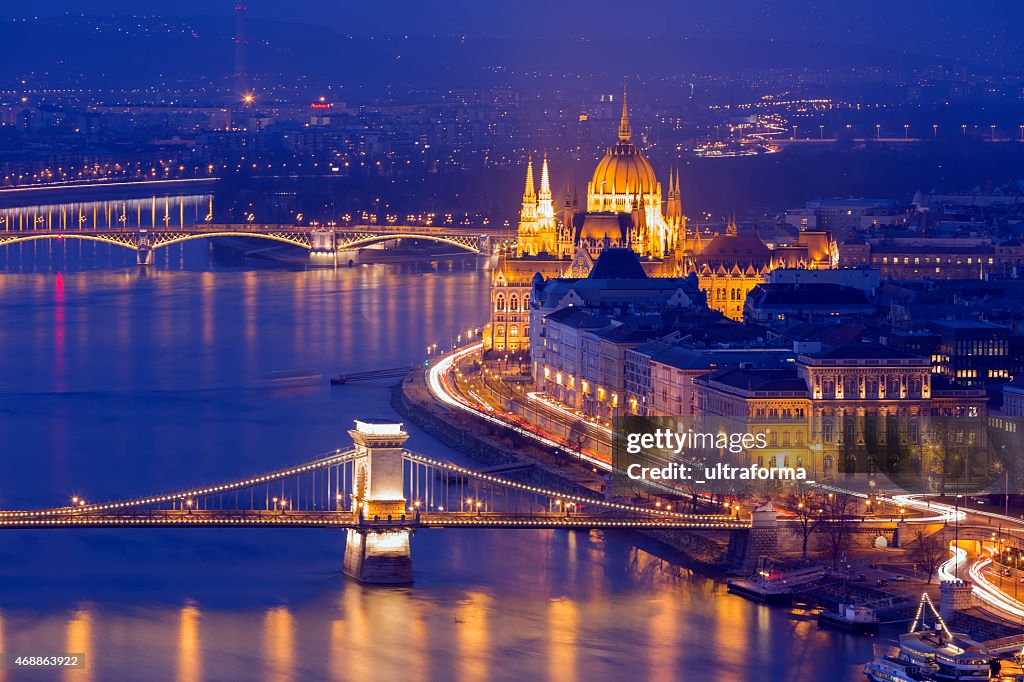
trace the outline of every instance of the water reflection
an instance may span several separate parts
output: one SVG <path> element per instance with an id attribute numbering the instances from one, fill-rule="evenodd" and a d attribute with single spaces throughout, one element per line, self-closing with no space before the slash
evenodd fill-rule
<path id="1" fill-rule="evenodd" d="M 482 682 L 491 678 L 489 616 L 489 597 L 485 594 L 477 592 L 467 594 L 461 601 L 455 611 L 455 629 L 457 640 L 457 654 L 459 669 L 459 678 L 461 682 Z"/>
<path id="2" fill-rule="evenodd" d="M 84 667 L 75 669 L 68 668 L 65 672 L 66 679 L 76 682 L 87 682 L 95 678 L 93 673 L 98 661 L 94 658 L 93 641 L 93 625 L 91 612 L 83 607 L 75 612 L 67 624 L 66 641 L 64 649 L 60 652 L 37 652 L 41 653 L 57 653 L 80 654 L 84 656 Z"/>
<path id="3" fill-rule="evenodd" d="M 2 612 L 0 612 L 0 654 L 7 653 L 4 634 L 5 626 L 4 616 Z M 0 682 L 6 682 L 7 678 L 5 667 L 0 666 Z"/>
<path id="4" fill-rule="evenodd" d="M 203 679 L 202 672 L 202 657 L 200 641 L 200 612 L 195 605 L 190 604 L 181 608 L 178 644 L 177 669 L 176 679 L 180 682 L 198 682 Z"/>
<path id="5" fill-rule="evenodd" d="M 289 682 L 294 678 L 295 658 L 295 626 L 293 617 L 288 608 L 284 606 L 279 606 L 267 610 L 264 620 L 263 643 L 263 648 L 266 658 L 266 679 L 272 682 Z"/>
<path id="6" fill-rule="evenodd" d="M 549 662 L 548 679 L 558 682 L 576 682 L 576 658 L 578 618 L 577 605 L 566 599 L 556 599 L 549 602 L 548 617 Z"/>

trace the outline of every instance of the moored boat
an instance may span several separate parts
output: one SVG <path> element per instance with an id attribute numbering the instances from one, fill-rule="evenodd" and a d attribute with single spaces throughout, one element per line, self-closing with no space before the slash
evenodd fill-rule
<path id="1" fill-rule="evenodd" d="M 878 632 L 879 620 L 875 610 L 863 605 L 840 603 L 836 611 L 823 611 L 818 616 L 818 625 L 830 627 L 860 634 L 873 634 Z"/>
<path id="2" fill-rule="evenodd" d="M 927 680 L 923 670 L 918 666 L 905 661 L 898 657 L 884 656 L 875 659 L 865 665 L 864 674 L 874 682 L 919 682 Z"/>
<path id="3" fill-rule="evenodd" d="M 922 597 L 909 632 L 900 636 L 898 656 L 878 656 L 866 665 L 864 671 L 869 678 L 879 682 L 906 682 L 910 680 L 924 680 L 932 682 L 981 682 L 991 680 L 994 657 L 984 646 L 962 633 L 950 631 L 925 592 Z M 930 611 L 934 623 L 928 627 L 922 625 L 926 616 L 925 607 Z"/>

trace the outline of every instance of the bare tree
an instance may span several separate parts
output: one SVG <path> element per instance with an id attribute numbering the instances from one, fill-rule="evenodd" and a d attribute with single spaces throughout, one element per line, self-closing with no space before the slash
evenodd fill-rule
<path id="1" fill-rule="evenodd" d="M 927 573 L 927 583 L 931 582 L 939 567 L 946 559 L 948 552 L 945 542 L 939 538 L 938 532 L 927 536 L 923 531 L 918 530 L 910 550 L 910 554 L 915 563 Z"/>
<path id="2" fill-rule="evenodd" d="M 822 507 L 821 520 L 828 544 L 832 560 L 833 569 L 838 568 L 839 560 L 848 547 L 853 523 L 853 514 L 856 508 L 853 496 L 843 493 L 830 493 L 822 499 Z"/>
<path id="3" fill-rule="evenodd" d="M 797 527 L 801 535 L 802 545 L 802 559 L 806 560 L 809 541 L 809 537 L 820 525 L 822 513 L 822 502 L 819 496 L 809 493 L 802 493 L 798 494 L 792 494 L 786 497 L 784 503 L 786 507 L 791 509 L 796 513 L 797 521 Z"/>

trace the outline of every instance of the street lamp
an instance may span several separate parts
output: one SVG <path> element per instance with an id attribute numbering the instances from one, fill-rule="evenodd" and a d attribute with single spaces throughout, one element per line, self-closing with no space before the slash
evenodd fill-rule
<path id="1" fill-rule="evenodd" d="M 955 551 L 954 552 L 957 558 L 957 562 L 954 566 L 954 574 L 958 565 L 958 560 L 959 554 L 956 552 L 959 548 L 958 540 L 959 536 L 959 505 L 960 493 L 955 496 Z"/>

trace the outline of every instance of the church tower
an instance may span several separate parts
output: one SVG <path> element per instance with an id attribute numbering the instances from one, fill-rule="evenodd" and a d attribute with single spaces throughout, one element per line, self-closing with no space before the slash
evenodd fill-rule
<path id="1" fill-rule="evenodd" d="M 532 255 L 537 255 L 538 200 L 533 172 L 532 159 L 528 160 L 525 185 L 518 228 L 517 249 L 517 256 Z"/>
<path id="2" fill-rule="evenodd" d="M 537 198 L 537 229 L 536 249 L 538 253 L 543 252 L 553 255 L 557 255 L 558 251 L 557 229 L 553 204 L 548 162 L 546 152 L 542 164 L 540 188 Z"/>
<path id="3" fill-rule="evenodd" d="M 667 245 L 668 250 L 674 252 L 677 262 L 681 262 L 681 258 L 686 249 L 686 220 L 681 207 L 681 192 L 679 174 L 678 170 L 669 174 L 669 187 L 666 205 Z"/>
<path id="4" fill-rule="evenodd" d="M 571 257 L 574 253 L 574 243 L 575 217 L 579 210 L 578 198 L 575 186 L 566 183 L 565 199 L 562 212 L 562 219 L 558 239 L 558 257 Z"/>

